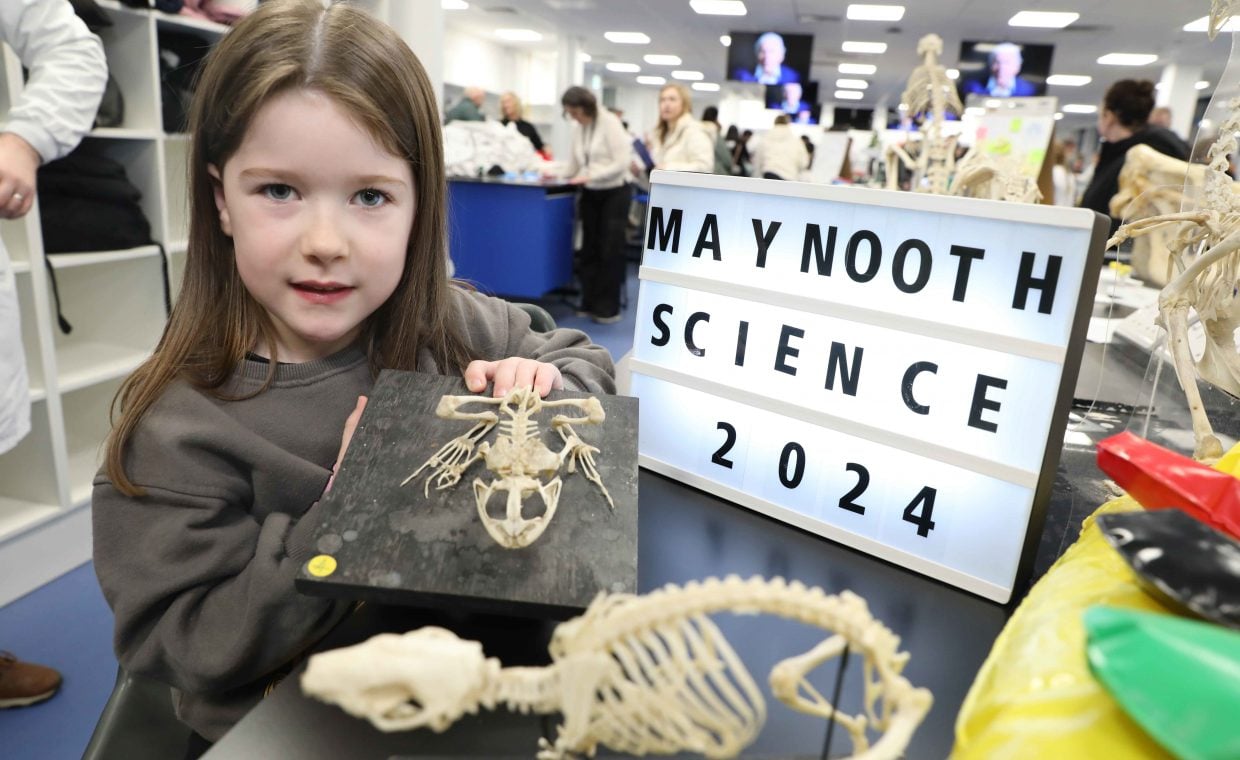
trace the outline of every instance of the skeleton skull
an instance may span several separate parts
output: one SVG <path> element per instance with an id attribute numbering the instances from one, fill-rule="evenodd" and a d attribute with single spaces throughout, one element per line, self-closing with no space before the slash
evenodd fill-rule
<path id="1" fill-rule="evenodd" d="M 427 627 L 403 634 L 381 634 L 362 644 L 317 654 L 311 657 L 301 679 L 302 691 L 323 701 L 336 704 L 352 715 L 369 719 L 381 731 L 397 731 L 428 727 L 437 732 L 444 731 L 466 713 L 476 713 L 500 667 L 498 660 L 485 658 L 480 642 L 462 640 L 450 631 L 435 627 Z"/>

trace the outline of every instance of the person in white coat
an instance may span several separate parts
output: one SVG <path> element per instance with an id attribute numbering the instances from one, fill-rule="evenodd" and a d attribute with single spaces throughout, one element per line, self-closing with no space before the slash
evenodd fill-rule
<path id="1" fill-rule="evenodd" d="M 28 213 L 34 201 L 38 165 L 69 153 L 92 126 L 106 82 L 106 62 L 101 43 L 75 14 L 69 0 L 3 0 L 0 4 L 0 39 L 10 44 L 30 76 L 0 123 L 0 218 L 17 219 Z M 14 447 L 30 428 L 30 409 L 27 374 L 21 336 L 14 269 L 4 243 L 0 240 L 0 454 Z"/>
<path id="2" fill-rule="evenodd" d="M 688 90 L 680 84 L 668 83 L 659 92 L 659 121 L 648 138 L 647 145 L 655 164 L 653 168 L 677 171 L 712 172 L 714 168 L 714 140 L 691 114 L 691 100 Z"/>
<path id="3" fill-rule="evenodd" d="M 620 295 L 625 279 L 625 229 L 631 196 L 629 167 L 632 153 L 632 141 L 619 118 L 605 108 L 600 108 L 594 94 L 579 85 L 566 89 L 561 101 L 565 114 L 574 120 L 572 147 L 566 172 L 571 183 L 584 186 L 578 202 L 578 213 L 582 230 L 582 246 L 578 269 L 582 290 L 580 313 L 603 325 L 620 321 Z"/>
<path id="4" fill-rule="evenodd" d="M 761 139 L 754 153 L 753 168 L 753 176 L 769 179 L 797 180 L 802 172 L 809 168 L 810 156 L 804 142 L 789 126 L 789 117 L 785 114 L 781 114 L 775 118 L 774 126 Z"/>

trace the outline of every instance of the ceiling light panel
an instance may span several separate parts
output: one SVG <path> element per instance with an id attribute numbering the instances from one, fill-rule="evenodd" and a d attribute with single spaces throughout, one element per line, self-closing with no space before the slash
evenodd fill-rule
<path id="1" fill-rule="evenodd" d="M 852 4 L 847 7 L 846 16 L 850 20 L 875 21 L 899 21 L 904 17 L 905 7 L 901 5 L 886 5 Z"/>
<path id="2" fill-rule="evenodd" d="M 1098 58 L 1097 63 L 1104 65 L 1131 66 L 1143 66 L 1151 64 L 1158 60 L 1158 55 L 1151 54 L 1111 53 Z"/>
<path id="3" fill-rule="evenodd" d="M 653 76 L 646 75 L 642 76 L 637 76 L 636 79 L 637 83 L 647 85 L 661 85 L 666 83 L 666 79 L 661 76 Z"/>
<path id="4" fill-rule="evenodd" d="M 1080 17 L 1080 13 L 1072 12 L 1020 11 L 1009 20 L 1008 25 L 1014 27 L 1051 28 L 1059 29 L 1064 28 L 1073 23 Z"/>
<path id="5" fill-rule="evenodd" d="M 690 6 L 696 13 L 704 15 L 716 15 L 743 16 L 747 14 L 747 9 L 743 0 L 690 0 Z"/>
<path id="6" fill-rule="evenodd" d="M 731 43 L 731 36 L 726 34 L 719 37 L 721 44 L 725 47 L 730 47 Z"/>
<path id="7" fill-rule="evenodd" d="M 837 69 L 839 74 L 860 75 L 866 76 L 875 74 L 877 70 L 876 66 L 872 64 L 844 63 L 839 63 Z"/>
<path id="8" fill-rule="evenodd" d="M 882 54 L 886 52 L 888 43 L 878 42 L 846 41 L 842 43 L 842 50 L 847 53 L 868 54 Z"/>
<path id="9" fill-rule="evenodd" d="M 960 73 L 958 69 L 952 68 L 946 70 L 946 75 L 948 79 L 954 81 L 959 79 Z"/>
<path id="10" fill-rule="evenodd" d="M 716 83 L 700 82 L 696 82 L 692 84 L 692 89 L 699 91 L 710 92 L 716 92 L 720 90 L 720 85 Z"/>
<path id="11" fill-rule="evenodd" d="M 674 79 L 690 81 L 704 80 L 704 73 L 700 71 L 686 70 L 675 70 L 670 74 Z"/>
<path id="12" fill-rule="evenodd" d="M 837 88 L 863 90 L 868 88 L 869 84 L 867 81 L 859 79 L 837 79 L 835 85 Z"/>
<path id="13" fill-rule="evenodd" d="M 1195 90 L 1204 90 L 1210 88 L 1210 82 L 1207 80 L 1200 80 L 1195 83 Z"/>
<path id="14" fill-rule="evenodd" d="M 1062 107 L 1062 111 L 1066 113 L 1089 114 L 1097 113 L 1097 106 L 1092 104 L 1067 104 Z"/>
<path id="15" fill-rule="evenodd" d="M 651 40 L 645 33 L 628 31 L 609 31 L 604 33 L 604 38 L 611 42 L 621 44 L 649 44 Z"/>
<path id="16" fill-rule="evenodd" d="M 645 62 L 652 65 L 663 65 L 676 66 L 681 65 L 682 61 L 680 57 L 675 55 L 653 54 L 644 55 Z"/>
<path id="17" fill-rule="evenodd" d="M 834 94 L 835 99 L 840 100 L 859 100 L 865 96 L 862 92 L 854 90 L 837 90 Z"/>
<path id="18" fill-rule="evenodd" d="M 635 73 L 640 71 L 641 67 L 638 65 L 633 63 L 617 62 L 610 62 L 606 64 L 606 69 L 613 72 L 622 73 Z"/>
<path id="19" fill-rule="evenodd" d="M 1058 74 L 1049 76 L 1046 81 L 1048 85 L 1077 87 L 1086 85 L 1092 81 L 1092 77 L 1084 75 L 1068 75 Z"/>

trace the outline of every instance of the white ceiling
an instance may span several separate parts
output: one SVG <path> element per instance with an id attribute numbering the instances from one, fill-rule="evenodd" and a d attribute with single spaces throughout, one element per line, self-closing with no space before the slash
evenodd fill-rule
<path id="1" fill-rule="evenodd" d="M 746 0 L 748 15 L 739 17 L 697 15 L 686 0 L 471 0 L 467 11 L 445 11 L 449 27 L 493 39 L 494 28 L 527 26 L 545 34 L 538 43 L 510 43 L 553 49 L 564 35 L 575 36 L 594 60 L 587 72 L 600 71 L 608 83 L 633 84 L 633 74 L 615 74 L 601 69 L 607 60 L 641 63 L 644 74 L 668 75 L 672 67 L 646 65 L 640 58 L 647 53 L 674 53 L 684 60 L 679 68 L 696 69 L 728 91 L 754 93 L 757 86 L 724 81 L 726 53 L 718 38 L 729 31 L 777 31 L 814 34 L 812 79 L 820 81 L 820 99 L 829 102 L 840 61 L 872 62 L 879 67 L 864 100 L 842 103 L 870 107 L 885 95 L 894 107 L 912 68 L 919 64 L 914 47 L 924 34 L 935 33 L 944 38 L 943 66 L 954 67 L 962 39 L 1001 40 L 1055 44 L 1052 73 L 1089 75 L 1094 81 L 1083 87 L 1051 86 L 1048 91 L 1063 103 L 1098 104 L 1110 82 L 1124 78 L 1146 78 L 1158 81 L 1163 68 L 1170 63 L 1203 67 L 1203 78 L 1216 85 L 1226 65 L 1230 47 L 1229 34 L 1210 42 L 1204 33 L 1182 32 L 1183 25 L 1208 13 L 1209 0 L 891 0 L 867 0 L 880 3 L 903 2 L 907 9 L 903 19 L 897 23 L 849 21 L 843 18 L 850 0 Z M 1063 30 L 1012 28 L 1006 22 L 1018 10 L 1071 10 L 1082 14 L 1076 23 Z M 1156 53 L 1160 60 L 1145 67 L 1101 66 L 1095 59 L 1108 52 Z M 888 51 L 881 56 L 844 55 L 840 44 L 845 40 L 888 42 Z M 619 45 L 604 40 L 603 31 L 644 31 L 653 41 L 648 45 Z M 1092 122 L 1092 117 L 1076 117 L 1078 121 Z"/>

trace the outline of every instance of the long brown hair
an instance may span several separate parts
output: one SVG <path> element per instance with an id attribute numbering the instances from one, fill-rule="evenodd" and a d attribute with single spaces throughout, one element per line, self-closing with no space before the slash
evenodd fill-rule
<path id="1" fill-rule="evenodd" d="M 113 427 L 107 442 L 106 473 L 117 489 L 133 497 L 143 493 L 124 473 L 124 448 L 144 414 L 178 377 L 223 399 L 222 388 L 246 353 L 261 341 L 272 353 L 266 388 L 273 379 L 277 363 L 274 327 L 262 307 L 247 292 L 237 273 L 232 242 L 220 226 L 208 164 L 221 168 L 239 147 L 254 116 L 273 96 L 298 88 L 312 89 L 333 99 L 386 150 L 409 161 L 414 181 L 416 206 L 402 277 L 391 297 L 364 322 L 361 337 L 373 373 L 381 368 L 416 369 L 418 351 L 426 350 L 441 368 L 462 368 L 470 356 L 451 318 L 450 285 L 446 269 L 445 194 L 442 136 L 434 91 L 424 68 L 394 30 L 347 4 L 324 6 L 316 0 L 278 0 L 266 2 L 239 23 L 211 52 L 201 73 L 190 110 L 189 237 L 185 272 L 180 294 L 153 355 L 124 382 L 112 404 Z"/>
<path id="2" fill-rule="evenodd" d="M 682 109 L 681 116 L 677 117 L 677 121 L 686 114 L 691 114 L 691 96 L 688 89 L 679 83 L 672 82 L 664 85 L 659 92 L 660 96 L 666 91 L 670 89 L 677 91 L 682 102 Z M 657 128 L 660 143 L 664 142 L 673 126 L 674 122 L 670 123 L 666 121 L 660 116 L 659 122 Z"/>

